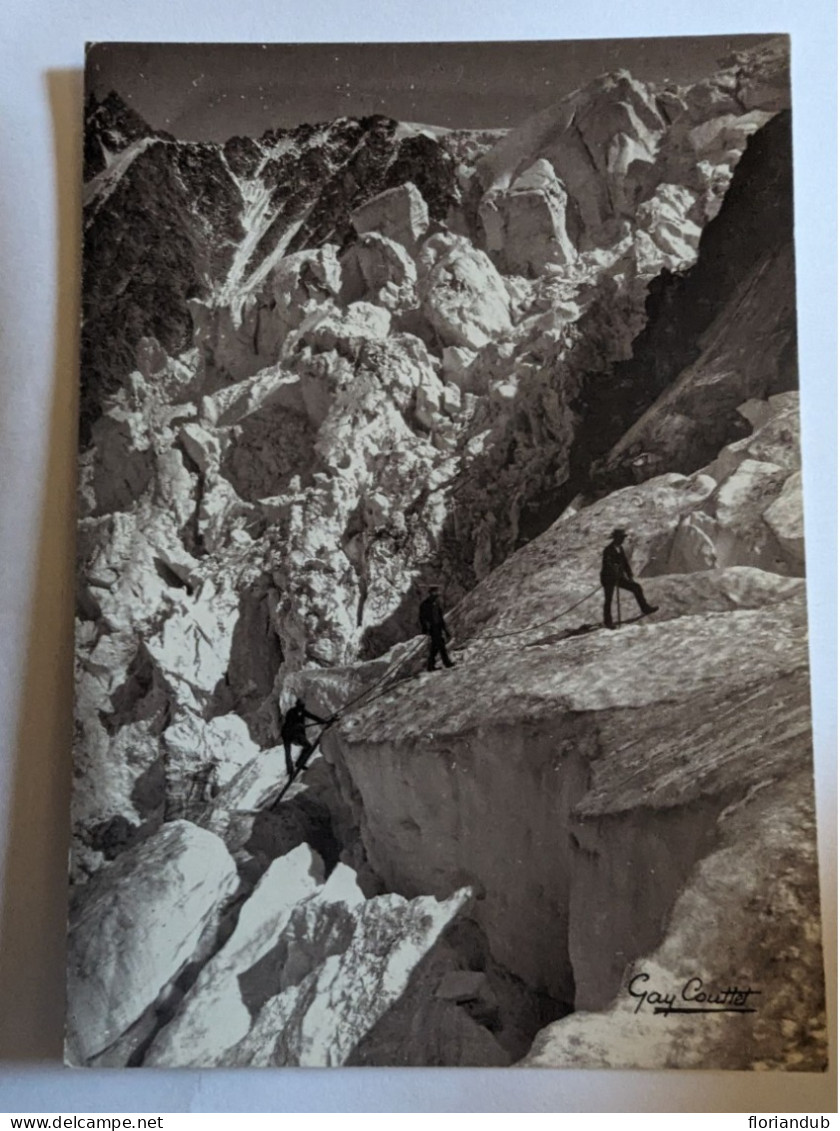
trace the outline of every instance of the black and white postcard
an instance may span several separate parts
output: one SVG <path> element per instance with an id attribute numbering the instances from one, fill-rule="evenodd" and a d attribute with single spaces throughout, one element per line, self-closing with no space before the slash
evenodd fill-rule
<path id="1" fill-rule="evenodd" d="M 564 42 L 316 45 L 96 44 L 87 50 L 74 782 L 66 1059 L 77 1066 L 489 1066 L 823 1070 L 826 1034 L 815 830 L 799 433 L 788 39 L 758 36 Z"/>

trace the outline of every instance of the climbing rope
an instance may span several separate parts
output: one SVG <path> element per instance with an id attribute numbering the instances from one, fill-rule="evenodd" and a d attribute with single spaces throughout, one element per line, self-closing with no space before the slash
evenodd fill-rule
<path id="1" fill-rule="evenodd" d="M 425 642 L 421 640 L 411 644 L 404 654 L 390 664 L 383 675 L 369 687 L 340 707 L 338 711 L 334 713 L 334 719 L 338 719 L 343 712 L 373 692 L 382 684 L 387 682 L 393 674 L 397 673 L 402 666 L 412 659 L 419 650 L 416 644 Z M 378 698 L 388 690 L 387 686 L 374 698 Z"/>
<path id="2" fill-rule="evenodd" d="M 542 621 L 508 632 L 476 637 L 467 643 L 474 644 L 490 640 L 501 639 L 529 632 L 559 620 L 578 607 L 600 590 L 600 584 L 574 604 Z M 455 651 L 469 646 L 465 644 Z"/>
<path id="3" fill-rule="evenodd" d="M 390 664 L 383 675 L 369 687 L 339 707 L 322 727 L 311 746 L 304 761 L 299 761 L 291 775 L 272 804 L 277 804 L 285 795 L 292 784 L 303 771 L 320 743 L 323 734 L 341 718 L 343 713 L 366 697 L 365 707 L 388 692 L 391 685 L 386 686 L 376 695 L 371 694 L 380 686 L 387 683 L 391 676 L 398 673 L 401 667 L 413 658 L 419 650 L 416 641 L 395 661 Z"/>
<path id="4" fill-rule="evenodd" d="M 322 727 L 311 746 L 304 761 L 299 763 L 272 804 L 277 804 L 284 796 L 293 783 L 303 771 L 320 743 L 323 734 L 341 718 L 346 711 L 364 699 L 364 706 L 368 706 L 387 693 L 393 685 L 390 678 L 399 672 L 402 667 L 415 658 L 419 651 L 418 643 L 425 645 L 425 638 L 419 638 L 396 660 L 390 664 L 382 676 L 371 685 L 339 707 Z M 489 640 L 500 639 L 522 634 L 539 628 L 563 618 L 598 592 L 600 585 L 594 588 L 572 605 L 544 620 L 517 630 L 475 638 L 467 643 L 476 644 Z M 450 616 L 454 616 L 468 594 L 451 611 Z M 452 651 L 462 651 L 466 644 Z M 379 687 L 383 688 L 375 694 Z"/>

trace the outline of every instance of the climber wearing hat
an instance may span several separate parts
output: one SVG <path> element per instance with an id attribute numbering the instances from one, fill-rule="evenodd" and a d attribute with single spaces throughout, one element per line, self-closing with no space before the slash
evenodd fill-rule
<path id="1" fill-rule="evenodd" d="M 450 639 L 451 635 L 446 624 L 439 599 L 439 587 L 433 584 L 428 591 L 428 596 L 421 602 L 419 610 L 419 621 L 422 632 L 430 637 L 430 649 L 427 664 L 427 671 L 436 671 L 436 659 L 439 654 L 447 668 L 454 666 L 446 650 L 446 641 Z"/>
<path id="2" fill-rule="evenodd" d="M 642 588 L 633 578 L 633 574 L 627 557 L 623 549 L 623 543 L 626 538 L 626 530 L 619 528 L 612 530 L 611 541 L 603 551 L 600 581 L 604 591 L 604 625 L 611 629 L 615 627 L 612 617 L 611 607 L 613 594 L 617 587 L 633 592 L 643 616 L 657 611 L 658 606 L 649 605 L 645 598 Z"/>

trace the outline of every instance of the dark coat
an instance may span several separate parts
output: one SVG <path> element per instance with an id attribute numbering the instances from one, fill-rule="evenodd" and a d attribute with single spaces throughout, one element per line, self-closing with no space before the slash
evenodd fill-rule
<path id="1" fill-rule="evenodd" d="M 324 719 L 306 710 L 305 706 L 299 706 L 295 703 L 286 713 L 281 730 L 281 737 L 297 746 L 305 745 L 307 741 L 306 734 L 306 718 L 318 723 L 326 723 Z"/>
<path id="2" fill-rule="evenodd" d="M 428 635 L 448 638 L 450 634 L 444 618 L 444 614 L 437 597 L 431 594 L 422 601 L 419 610 L 419 619 L 421 630 Z"/>
<path id="3" fill-rule="evenodd" d="M 605 548 L 602 555 L 602 563 L 600 579 L 602 585 L 608 584 L 615 585 L 622 581 L 631 581 L 633 577 L 632 569 L 622 547 L 614 542 L 610 542 Z"/>

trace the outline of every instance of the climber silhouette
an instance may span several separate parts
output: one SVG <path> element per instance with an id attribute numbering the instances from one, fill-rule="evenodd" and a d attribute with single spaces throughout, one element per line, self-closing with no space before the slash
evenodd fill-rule
<path id="1" fill-rule="evenodd" d="M 648 604 L 641 587 L 633 578 L 633 573 L 626 555 L 622 547 L 626 537 L 626 531 L 620 528 L 612 530 L 611 541 L 603 550 L 600 581 L 604 591 L 604 625 L 609 629 L 615 628 L 611 608 L 613 593 L 617 587 L 632 592 L 643 615 L 657 611 L 658 607 Z"/>
<path id="2" fill-rule="evenodd" d="M 315 743 L 308 742 L 306 731 L 306 718 L 318 723 L 326 724 L 329 720 L 324 719 L 307 710 L 303 699 L 298 697 L 294 705 L 286 713 L 281 730 L 281 736 L 284 747 L 287 774 L 291 777 L 294 772 L 304 768 L 308 759 L 315 747 Z M 301 751 L 294 766 L 291 755 L 291 745 L 300 747 Z"/>
<path id="3" fill-rule="evenodd" d="M 439 654 L 444 664 L 448 668 L 454 666 L 448 655 L 445 642 L 451 638 L 439 600 L 439 588 L 433 585 L 429 587 L 428 595 L 421 603 L 419 609 L 419 621 L 422 632 L 430 637 L 430 647 L 427 665 L 427 671 L 436 671 L 436 659 Z"/>

